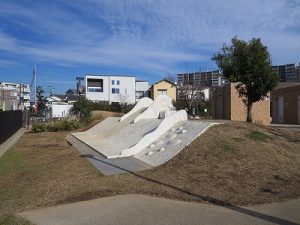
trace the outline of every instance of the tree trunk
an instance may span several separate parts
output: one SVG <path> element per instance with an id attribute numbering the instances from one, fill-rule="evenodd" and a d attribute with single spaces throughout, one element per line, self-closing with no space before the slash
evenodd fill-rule
<path id="1" fill-rule="evenodd" d="M 252 105 L 253 103 L 252 102 L 248 102 L 247 105 L 247 117 L 246 121 L 250 123 L 252 123 Z"/>

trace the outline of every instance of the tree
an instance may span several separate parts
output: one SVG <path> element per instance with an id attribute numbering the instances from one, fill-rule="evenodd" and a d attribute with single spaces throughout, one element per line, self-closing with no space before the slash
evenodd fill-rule
<path id="1" fill-rule="evenodd" d="M 203 87 L 202 85 L 198 85 L 193 82 L 193 83 L 186 84 L 184 85 L 180 85 L 177 87 L 178 95 L 179 99 L 184 100 L 188 105 L 189 109 L 191 109 L 193 107 L 198 107 L 204 100 Z"/>
<path id="2" fill-rule="evenodd" d="M 229 46 L 225 44 L 218 53 L 213 55 L 212 60 L 214 60 L 222 72 L 224 77 L 228 79 L 231 82 L 237 82 L 236 88 L 247 108 L 247 122 L 252 122 L 252 104 L 265 98 L 271 90 L 275 87 L 279 80 L 278 74 L 274 73 L 271 67 L 271 58 L 266 46 L 262 44 L 260 39 L 254 38 L 248 42 L 241 40 L 234 36 L 231 41 L 231 45 Z"/>
<path id="3" fill-rule="evenodd" d="M 129 97 L 131 97 L 127 94 L 118 94 L 116 98 L 117 98 L 118 101 L 121 106 L 124 105 L 126 105 L 128 102 Z"/>
<path id="4" fill-rule="evenodd" d="M 87 123 L 88 123 L 91 117 L 91 113 L 93 109 L 93 102 L 89 100 L 82 96 L 82 97 L 78 98 L 80 99 L 74 103 L 72 110 L 73 114 L 77 115 L 82 123 L 86 124 Z"/>
<path id="5" fill-rule="evenodd" d="M 43 87 L 38 86 L 36 91 L 37 103 L 37 113 L 40 114 L 47 108 L 46 106 L 47 100 L 45 96 L 44 95 L 45 91 L 41 88 Z"/>
<path id="6" fill-rule="evenodd" d="M 165 78 L 163 79 L 172 83 L 175 83 L 175 79 L 176 80 L 174 76 L 171 74 L 166 74 Z"/>
<path id="7" fill-rule="evenodd" d="M 130 97 L 129 95 L 125 93 L 126 94 L 119 94 L 117 95 L 117 99 L 119 103 L 120 107 L 122 113 L 126 113 L 128 111 L 127 108 L 132 108 L 130 107 L 129 107 L 128 100 Z"/>

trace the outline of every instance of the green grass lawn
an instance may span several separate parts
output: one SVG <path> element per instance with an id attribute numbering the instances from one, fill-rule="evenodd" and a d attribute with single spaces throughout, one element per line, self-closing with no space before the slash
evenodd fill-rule
<path id="1" fill-rule="evenodd" d="M 263 133 L 255 131 L 252 131 L 249 135 L 250 139 L 257 141 L 267 141 L 268 137 L 269 139 L 270 137 Z"/>
<path id="2" fill-rule="evenodd" d="M 27 220 L 16 216 L 12 214 L 3 214 L 5 215 L 0 215 L 0 225 L 32 225 L 30 224 L 32 223 Z"/>

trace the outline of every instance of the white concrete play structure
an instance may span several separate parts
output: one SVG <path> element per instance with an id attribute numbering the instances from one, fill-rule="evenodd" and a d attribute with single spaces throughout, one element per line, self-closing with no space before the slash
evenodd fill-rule
<path id="1" fill-rule="evenodd" d="M 181 151 L 184 147 L 190 143 L 207 129 L 215 123 L 195 121 L 189 121 L 185 110 L 176 111 L 170 98 L 165 95 L 160 95 L 154 101 L 149 98 L 142 98 L 130 112 L 121 117 L 110 117 L 101 122 L 85 132 L 78 132 L 70 134 L 76 139 L 93 150 L 99 153 L 107 159 L 129 158 L 133 157 L 152 166 L 157 166 L 162 164 L 172 158 Z"/>

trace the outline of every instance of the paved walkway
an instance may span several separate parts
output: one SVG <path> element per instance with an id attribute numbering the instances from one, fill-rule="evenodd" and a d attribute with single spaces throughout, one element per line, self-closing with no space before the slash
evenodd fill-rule
<path id="1" fill-rule="evenodd" d="M 5 154 L 5 152 L 9 150 L 19 139 L 27 130 L 24 128 L 19 129 L 14 135 L 13 135 L 2 144 L 0 146 L 0 157 Z"/>
<path id="2" fill-rule="evenodd" d="M 273 127 L 284 129 L 294 130 L 296 131 L 300 131 L 300 124 L 275 124 L 271 123 L 270 126 Z"/>
<path id="3" fill-rule="evenodd" d="M 44 209 L 40 209 L 21 213 L 19 215 L 30 220 L 35 224 L 40 225 L 89 225 L 93 224 L 102 225 L 136 225 L 140 224 L 147 225 L 159 224 L 168 225 L 211 224 L 215 225 L 222 224 L 256 224 L 281 224 L 294 225 L 300 223 L 300 199 L 291 200 L 280 203 L 275 203 L 250 207 L 238 207 L 234 206 L 226 207 L 204 204 L 184 202 L 140 195 L 121 195 L 119 196 L 109 197 L 63 205 Z"/>

